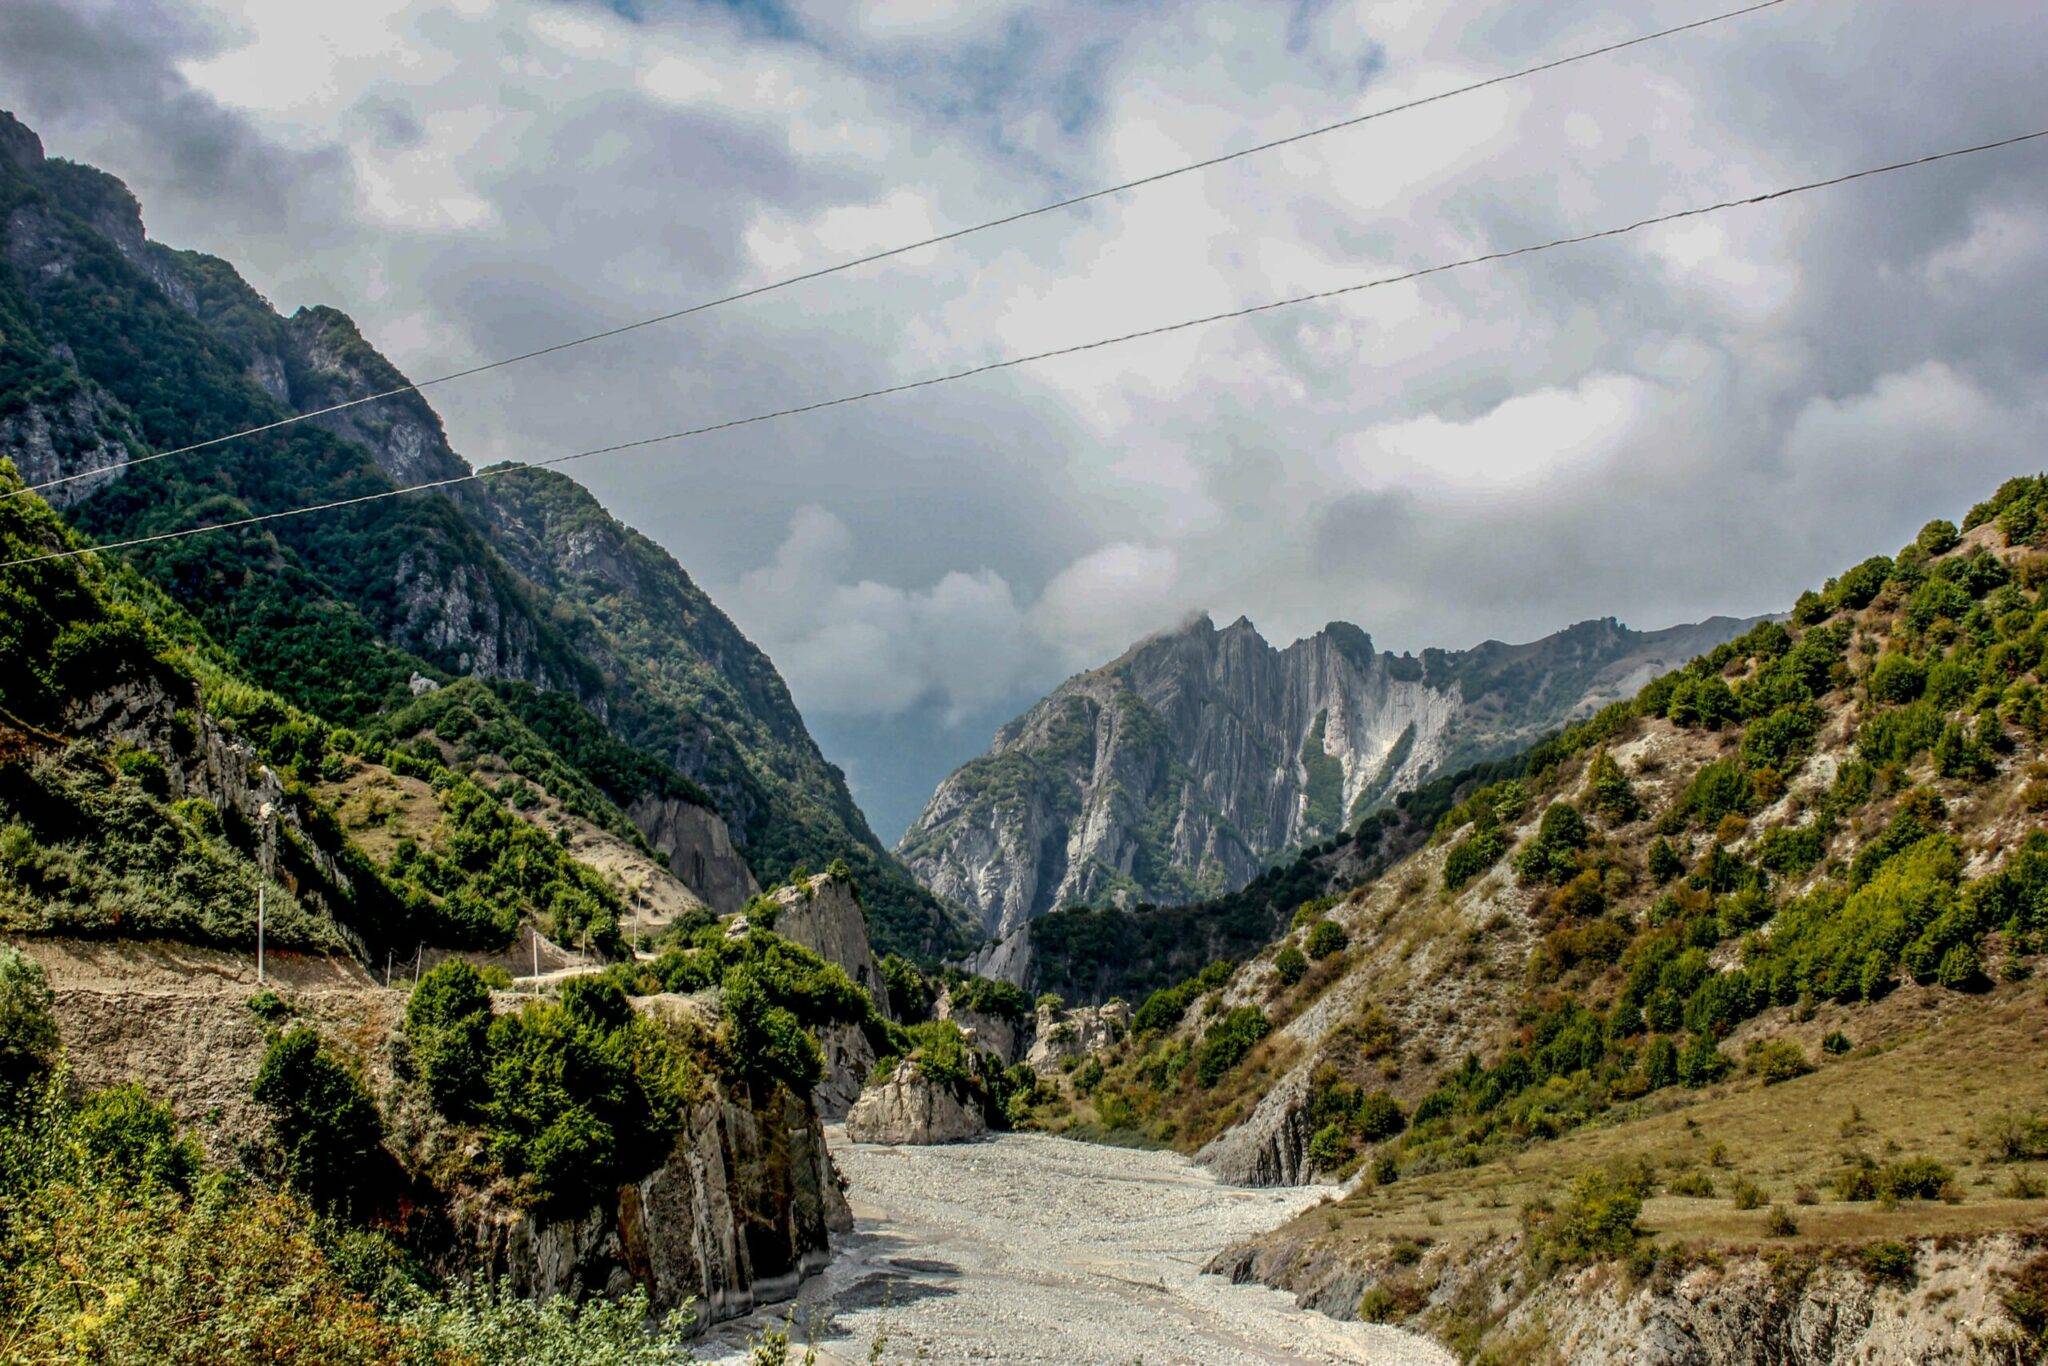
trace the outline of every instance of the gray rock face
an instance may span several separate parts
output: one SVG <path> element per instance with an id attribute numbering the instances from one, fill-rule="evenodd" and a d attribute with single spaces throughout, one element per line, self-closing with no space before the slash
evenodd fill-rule
<path id="1" fill-rule="evenodd" d="M 667 1160 L 648 1176 L 619 1190 L 615 1201 L 574 1219 L 543 1219 L 488 1203 L 457 1213 L 469 1246 L 465 1264 L 528 1297 L 618 1295 L 641 1283 L 657 1312 L 694 1300 L 702 1323 L 731 1318 L 792 1294 L 799 1282 L 829 1261 L 829 1233 L 852 1228 L 839 1179 L 810 1108 L 785 1094 L 762 1110 L 723 1097 L 700 1104 Z"/>
<path id="2" fill-rule="evenodd" d="M 775 932 L 807 948 L 846 971 L 855 984 L 867 992 L 885 1018 L 892 1018 L 887 989 L 869 940 L 865 918 L 852 882 L 826 875 L 816 875 L 800 886 L 779 887 L 773 895 L 778 906 L 774 926 Z"/>
<path id="3" fill-rule="evenodd" d="M 915 1059 L 905 1059 L 885 1081 L 868 1086 L 846 1118 L 846 1134 L 854 1142 L 897 1145 L 919 1145 L 963 1141 L 984 1136 L 989 1131 L 982 1115 L 962 1104 L 947 1088 L 928 1077 Z"/>
<path id="4" fill-rule="evenodd" d="M 1007 1067 L 1020 1060 L 1029 1042 L 1029 1035 L 1010 1020 L 997 1015 L 956 1007 L 948 990 L 934 1003 L 933 1012 L 935 1018 L 952 1022 L 962 1030 L 974 1048 L 991 1052 Z"/>
<path id="5" fill-rule="evenodd" d="M 128 441 L 134 439 L 130 426 L 100 389 L 83 383 L 67 395 L 20 407 L 0 419 L 0 453 L 13 460 L 24 482 L 33 485 L 57 479 L 70 480 L 41 491 L 41 496 L 60 509 L 73 505 L 120 478 L 121 472 L 110 467 L 129 458 Z"/>
<path id="6" fill-rule="evenodd" d="M 679 798 L 647 795 L 632 803 L 625 812 L 677 877 L 720 915 L 736 912 L 761 890 L 752 873 L 734 847 L 726 822 L 713 810 Z"/>
<path id="7" fill-rule="evenodd" d="M 1512 751 L 1742 631 L 1751 623 L 1724 618 L 1645 635 L 1608 620 L 1582 624 L 1526 646 L 1490 642 L 1465 652 L 1380 653 L 1360 629 L 1342 622 L 1276 650 L 1243 618 L 1220 631 L 1203 615 L 1176 631 L 1146 640 L 1107 667 L 1077 676 L 998 733 L 991 751 L 946 779 L 898 851 L 929 888 L 976 911 L 986 932 L 999 937 L 1053 908 L 1130 897 L 1160 903 L 1184 903 L 1241 887 L 1285 849 L 1337 834 L 1357 817 L 1446 769 Z"/>
<path id="8" fill-rule="evenodd" d="M 1107 1048 L 1128 1033 L 1131 1019 L 1130 1006 L 1120 1001 L 1113 1001 L 1100 1006 L 1058 1010 L 1042 1005 L 1037 1012 L 1030 1046 L 1023 1059 L 1034 1071 L 1045 1073 L 1057 1071 L 1068 1059 L 1079 1059 Z"/>

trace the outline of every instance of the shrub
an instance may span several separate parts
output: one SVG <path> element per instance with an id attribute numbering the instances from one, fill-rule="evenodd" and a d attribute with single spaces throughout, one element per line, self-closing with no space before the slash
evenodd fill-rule
<path id="1" fill-rule="evenodd" d="M 1587 844 L 1589 833 L 1584 819 L 1576 809 L 1565 803 L 1555 801 L 1545 810 L 1536 833 L 1516 855 L 1515 864 L 1518 877 L 1525 882 L 1563 882 L 1577 872 L 1576 854 Z"/>
<path id="2" fill-rule="evenodd" d="M 1852 1041 L 1841 1030 L 1832 1030 L 1821 1041 L 1821 1049 L 1828 1054 L 1838 1056 L 1848 1053 L 1853 1047 Z"/>
<path id="3" fill-rule="evenodd" d="M 1309 958 L 1319 961 L 1345 949 L 1349 943 L 1348 935 L 1335 921 L 1324 919 L 1316 922 L 1307 935 L 1305 948 Z"/>
<path id="4" fill-rule="evenodd" d="M 1747 1176 L 1739 1175 L 1731 1182 L 1730 1198 L 1734 1207 L 1739 1210 L 1751 1210 L 1761 1207 L 1764 1201 L 1764 1193 L 1761 1187 Z"/>
<path id="5" fill-rule="evenodd" d="M 328 1052 L 313 1029 L 298 1026 L 279 1035 L 269 1045 L 253 1085 L 253 1097 L 270 1112 L 272 1131 L 287 1181 L 317 1204 L 332 1208 L 352 1208 L 375 1193 L 381 1166 L 382 1123 L 375 1106 L 356 1074 Z"/>
<path id="6" fill-rule="evenodd" d="M 1697 772 L 1678 802 L 1677 808 L 1709 827 L 1716 825 L 1728 814 L 1747 815 L 1751 809 L 1754 798 L 1749 776 L 1737 760 L 1723 759 L 1705 765 Z"/>
<path id="7" fill-rule="evenodd" d="M 1405 1128 L 1407 1122 L 1398 1103 L 1383 1089 L 1369 1093 L 1361 1099 L 1353 1123 L 1359 1137 L 1369 1142 L 1377 1142 L 1397 1135 Z"/>
<path id="8" fill-rule="evenodd" d="M 1270 1030 L 1270 1021 L 1256 1007 L 1240 1006 L 1231 1010 L 1205 1033 L 1196 1058 L 1197 1077 L 1203 1087 L 1212 1087 L 1228 1072 L 1237 1065 Z"/>
<path id="9" fill-rule="evenodd" d="M 1653 880 L 1660 885 L 1669 882 L 1684 872 L 1684 862 L 1668 838 L 1660 835 L 1651 845 L 1647 858 L 1647 868 Z"/>
<path id="10" fill-rule="evenodd" d="M 1710 1035 L 1701 1033 L 1694 1035 L 1678 1059 L 1677 1065 L 1678 1079 L 1687 1087 L 1697 1089 L 1721 1080 L 1733 1069 L 1733 1061 L 1721 1052 Z"/>
<path id="11" fill-rule="evenodd" d="M 1352 1156 L 1352 1146 L 1350 1137 L 1341 1123 L 1333 1122 L 1317 1130 L 1310 1140 L 1307 1149 L 1307 1157 L 1312 1165 L 1322 1172 L 1334 1172 Z"/>
<path id="12" fill-rule="evenodd" d="M 2024 1331 L 2038 1343 L 2048 1343 L 2048 1251 L 2036 1255 L 2008 1276 L 2001 1298 L 2004 1305 Z"/>
<path id="13" fill-rule="evenodd" d="M 1689 1170 L 1674 1175 L 1666 1184 L 1667 1192 L 1672 1195 L 1693 1198 L 1713 1198 L 1716 1193 L 1715 1184 L 1710 1174 L 1696 1170 Z"/>
<path id="14" fill-rule="evenodd" d="M 1985 1136 L 1995 1156 L 2002 1161 L 2021 1161 L 2048 1158 L 2048 1120 L 2036 1115 L 2007 1111 L 1997 1116 L 1988 1124 Z"/>
<path id="15" fill-rule="evenodd" d="M 1909 703 L 1919 698 L 1926 687 L 1927 671 L 1920 661 L 1902 653 L 1893 652 L 1882 656 L 1869 674 L 1868 687 L 1871 698 L 1878 703 Z"/>
<path id="16" fill-rule="evenodd" d="M 81 1152 L 100 1178 L 110 1180 L 139 1195 L 156 1189 L 189 1192 L 204 1163 L 197 1144 L 179 1134 L 173 1114 L 135 1085 L 120 1085 L 90 1095 L 78 1107 L 71 1120 L 71 1132 Z"/>
<path id="17" fill-rule="evenodd" d="M 465 1119 L 479 1113 L 485 1099 L 487 1066 L 486 1041 L 492 1016 L 491 995 L 480 974 L 466 962 L 449 958 L 424 974 L 408 1001 L 404 1029 L 411 1059 L 437 1108 L 452 1118 Z"/>
<path id="18" fill-rule="evenodd" d="M 41 966 L 11 946 L 0 945 L 0 1086 L 16 1089 L 42 1076 L 50 1067 L 57 1053 L 58 1034 L 53 1011 L 54 997 Z"/>
<path id="19" fill-rule="evenodd" d="M 883 955 L 879 964 L 891 1005 L 897 1018 L 907 1023 L 929 1019 L 935 998 L 935 989 L 923 973 L 909 960 L 892 953 Z"/>
<path id="20" fill-rule="evenodd" d="M 1443 881 L 1446 892 L 1455 892 L 1498 862 L 1507 849 L 1506 836 L 1496 825 L 1474 831 L 1454 844 L 1446 854 L 1443 869 Z"/>
<path id="21" fill-rule="evenodd" d="M 1298 983 L 1306 973 L 1308 965 L 1307 959 L 1299 948 L 1290 943 L 1282 947 L 1276 955 L 1274 961 L 1275 971 L 1282 983 L 1290 987 Z"/>
<path id="22" fill-rule="evenodd" d="M 1796 1237 L 1799 1231 L 1797 1223 L 1782 1205 L 1773 1205 L 1766 1218 L 1764 1228 L 1766 1236 L 1781 1238 Z"/>
<path id="23" fill-rule="evenodd" d="M 1598 750 L 1589 764 L 1586 787 L 1589 807 L 1613 823 L 1625 823 L 1641 814 L 1642 806 L 1629 781 L 1609 752 L 1605 748 Z"/>
<path id="24" fill-rule="evenodd" d="M 1937 518 L 1926 523 L 1916 536 L 1914 544 L 1923 554 L 1931 557 L 1941 555 L 1952 549 L 1959 543 L 1960 535 L 1955 525 L 1945 519 Z"/>
<path id="25" fill-rule="evenodd" d="M 1886 1240 L 1866 1245 L 1858 1255 L 1863 1271 L 1873 1279 L 1909 1283 L 1915 1279 L 1916 1254 L 1911 1246 L 1895 1240 Z"/>
<path id="26" fill-rule="evenodd" d="M 1838 1199 L 1846 1201 L 1929 1199 L 1940 1198 L 1954 1180 L 1953 1170 L 1932 1158 L 1910 1157 L 1880 1166 L 1866 1158 L 1857 1158 L 1838 1171 L 1832 1184 Z"/>
<path id="27" fill-rule="evenodd" d="M 1750 1074 L 1760 1078 L 1765 1085 L 1774 1085 L 1809 1073 L 1814 1069 L 1795 1041 L 1780 1038 L 1761 1042 L 1750 1051 L 1745 1060 L 1745 1067 Z"/>
<path id="28" fill-rule="evenodd" d="M 1606 1258 L 1624 1258 L 1634 1251 L 1641 1234 L 1638 1221 L 1645 1192 L 1639 1178 L 1630 1173 L 1596 1168 L 1578 1175 L 1565 1198 L 1552 1209 L 1538 1203 L 1523 1210 L 1531 1254 L 1540 1262 L 1566 1265 L 1579 1264 Z"/>

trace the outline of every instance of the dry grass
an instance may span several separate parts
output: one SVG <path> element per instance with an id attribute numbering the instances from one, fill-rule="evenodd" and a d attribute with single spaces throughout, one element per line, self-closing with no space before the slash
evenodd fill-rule
<path id="1" fill-rule="evenodd" d="M 1601 1123 L 1478 1168 L 1408 1178 L 1384 1188 L 1358 1191 L 1335 1206 L 1338 1238 L 1378 1240 L 1413 1235 L 1484 1238 L 1513 1230 L 1525 1202 L 1560 1191 L 1579 1171 L 1623 1160 L 1649 1160 L 1663 1177 L 1719 1159 L 1717 1199 L 1656 1196 L 1646 1202 L 1641 1223 L 1660 1241 L 1752 1244 L 1764 1241 L 1773 1202 L 1794 1211 L 1799 1233 L 1773 1243 L 1803 1245 L 1976 1232 L 2048 1223 L 2048 1199 L 2014 1200 L 2002 1194 L 2015 1171 L 2048 1172 L 2048 1165 L 1998 1162 L 1982 1137 L 1995 1116 L 2009 1112 L 2048 1114 L 2048 1071 L 2039 1064 L 2048 1044 L 2048 989 L 2029 981 L 1975 999 L 1948 993 L 1939 1011 L 1902 998 L 1857 1018 L 1873 1041 L 1841 1059 L 1822 1058 L 1815 1073 L 1774 1086 L 1734 1081 L 1698 1093 L 1664 1092 Z M 1959 1203 L 1908 1201 L 1895 1206 L 1832 1200 L 1828 1182 L 1854 1151 L 1884 1161 L 1893 1156 L 1929 1156 L 1957 1170 Z M 1738 1173 L 1763 1188 L 1765 1208 L 1737 1211 L 1726 1192 Z M 1815 1204 L 1795 1203 L 1802 1188 L 1822 1196 Z"/>

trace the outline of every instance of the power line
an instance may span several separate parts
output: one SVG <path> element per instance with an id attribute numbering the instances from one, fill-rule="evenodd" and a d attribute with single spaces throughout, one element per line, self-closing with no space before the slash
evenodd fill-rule
<path id="1" fill-rule="evenodd" d="M 1558 248 L 1622 236 L 1658 225 L 1759 204 L 1903 170 L 2008 147 L 2048 137 L 2048 127 L 2044 129 L 1871 167 L 1741 198 L 1728 199 L 1636 220 L 1630 223 L 1473 256 L 1343 286 L 1283 298 L 1062 347 L 1025 354 L 920 379 L 706 425 L 618 443 L 524 464 L 509 464 L 440 479 L 202 526 L 183 528 L 90 547 L 74 548 L 0 562 L 0 568 L 16 567 L 103 551 L 114 551 L 336 509 L 493 478 L 519 470 L 557 466 L 597 456 L 693 438 L 930 387 L 1016 367 L 1417 280 L 1478 265 L 1501 262 Z"/>
<path id="2" fill-rule="evenodd" d="M 553 354 L 775 292 L 796 285 L 1200 171 L 1439 102 L 1783 5 L 1791 0 L 1761 0 L 1747 6 L 1590 49 L 1162 171 L 875 252 L 628 323 L 428 379 L 405 384 L 185 445 L 91 470 L 53 478 L 0 495 L 0 499 L 43 490 L 116 470 L 185 454 Z"/>

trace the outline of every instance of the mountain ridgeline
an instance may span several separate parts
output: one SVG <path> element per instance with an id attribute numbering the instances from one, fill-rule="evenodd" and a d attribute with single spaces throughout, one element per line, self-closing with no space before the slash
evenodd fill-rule
<path id="1" fill-rule="evenodd" d="M 933 956 L 964 943 L 962 927 L 884 849 L 807 731 L 775 669 L 664 550 L 611 518 L 583 488 L 555 472 L 522 469 L 483 481 L 135 549 L 127 559 L 199 620 L 245 678 L 332 724 L 361 727 L 406 702 L 411 690 L 472 675 L 497 687 L 530 736 L 545 736 L 617 806 L 682 877 L 736 849 L 761 885 L 842 859 L 860 879 L 878 938 L 889 948 Z M 399 483 L 468 474 L 425 399 L 412 392 L 170 458 L 120 467 L 122 462 L 402 386 L 405 380 L 340 311 L 318 307 L 280 316 L 225 261 L 149 241 L 134 197 L 108 174 L 45 155 L 33 131 L 0 112 L 0 446 L 27 483 L 82 475 L 47 492 L 75 529 L 103 542 L 386 490 Z"/>
<path id="2" fill-rule="evenodd" d="M 1056 908 L 1113 901 L 1190 902 L 1234 893 L 1289 849 L 1329 839 L 1433 777 L 1525 748 L 1543 734 L 1635 691 L 1652 678 L 1738 635 L 1753 623 L 1724 617 L 1650 633 L 1632 631 L 1611 619 L 1584 622 L 1527 645 L 1487 642 L 1468 651 L 1378 652 L 1365 631 L 1341 621 L 1280 650 L 1243 618 L 1220 630 L 1203 614 L 1066 683 L 998 733 L 991 750 L 949 776 L 897 850 L 928 888 L 977 912 L 986 931 L 1001 937 Z"/>

